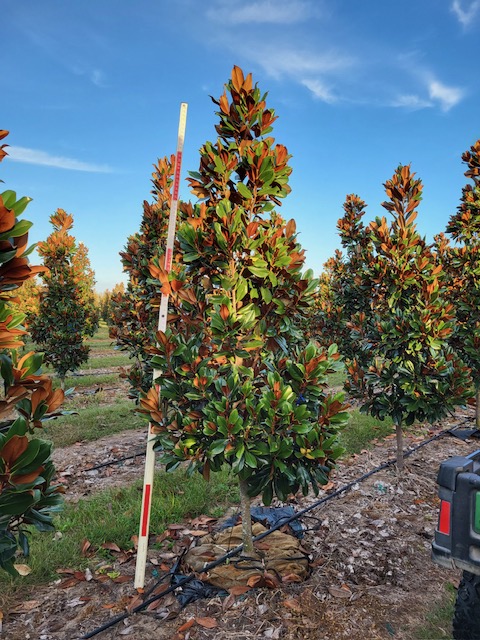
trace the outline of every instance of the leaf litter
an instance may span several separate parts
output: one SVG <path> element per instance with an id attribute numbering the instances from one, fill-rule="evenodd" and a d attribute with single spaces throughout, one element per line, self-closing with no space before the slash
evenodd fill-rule
<path id="1" fill-rule="evenodd" d="M 264 580 L 261 587 L 237 585 L 228 590 L 228 597 L 214 596 L 193 601 L 183 609 L 174 594 L 163 595 L 149 610 L 131 616 L 121 623 L 98 634 L 99 639 L 109 640 L 122 635 L 138 638 L 151 636 L 159 640 L 245 640 L 251 638 L 318 640 L 324 639 L 381 640 L 393 637 L 399 640 L 412 640 L 414 629 L 423 623 L 426 613 L 443 599 L 445 583 L 458 584 L 458 573 L 438 567 L 430 560 L 430 548 L 438 512 L 436 477 L 440 462 L 452 455 L 465 455 L 478 448 L 475 439 L 465 440 L 446 436 L 428 444 L 407 458 L 405 475 L 398 478 L 394 466 L 385 469 L 308 513 L 301 519 L 305 530 L 301 545 L 309 554 L 310 575 L 303 581 Z M 2 636 L 13 640 L 72 640 L 106 623 L 113 616 L 132 610 L 155 590 L 160 593 L 169 586 L 169 572 L 184 552 L 199 545 L 218 523 L 211 516 L 201 516 L 188 521 L 171 524 L 165 533 L 151 540 L 144 595 L 133 589 L 135 554 L 133 550 L 122 550 L 112 541 L 103 545 L 113 555 L 110 564 L 95 565 L 95 550 L 86 539 L 82 547 L 92 563 L 86 571 L 59 570 L 59 579 L 44 587 L 37 587 L 4 613 Z M 56 459 L 70 464 L 68 496 L 74 500 L 108 484 L 107 467 L 93 477 L 93 482 L 86 484 L 81 469 L 122 453 L 128 454 L 144 440 L 144 433 L 127 432 L 92 443 L 83 443 L 55 452 Z M 386 439 L 341 463 L 326 491 L 320 493 L 320 499 L 395 456 L 394 439 Z M 406 443 L 412 447 L 426 438 L 460 422 L 466 416 L 458 415 L 451 420 L 406 436 Z M 127 484 L 140 476 L 144 465 L 132 464 L 115 468 L 115 483 Z M 298 510 L 313 504 L 318 498 L 297 495 L 288 503 Z M 161 571 L 168 576 L 163 584 L 158 584 Z"/>

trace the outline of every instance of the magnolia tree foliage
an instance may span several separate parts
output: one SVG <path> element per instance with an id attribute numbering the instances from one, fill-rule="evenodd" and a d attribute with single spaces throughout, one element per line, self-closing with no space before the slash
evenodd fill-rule
<path id="1" fill-rule="evenodd" d="M 396 425 L 398 468 L 403 468 L 402 427 L 417 421 L 436 421 L 451 412 L 455 406 L 465 404 L 470 394 L 471 380 L 468 368 L 448 344 L 454 329 L 454 306 L 447 301 L 443 285 L 444 273 L 432 249 L 418 233 L 415 222 L 422 192 L 422 183 L 411 171 L 409 166 L 400 166 L 384 186 L 389 200 L 381 204 L 392 215 L 392 223 L 388 223 L 386 217 L 377 218 L 363 231 L 356 222 L 349 227 L 344 222 L 341 232 L 351 234 L 353 240 L 358 232 L 360 248 L 359 252 L 364 258 L 357 266 L 357 278 L 362 291 L 368 291 L 369 309 L 364 315 L 360 313 L 352 318 L 351 327 L 359 344 L 362 360 L 353 359 L 348 368 L 347 391 L 363 401 L 361 410 L 380 419 L 390 416 Z"/>
<path id="2" fill-rule="evenodd" d="M 95 274 L 91 267 L 91 264 L 88 255 L 88 249 L 82 242 L 78 242 L 77 250 L 72 254 L 72 265 L 74 277 L 74 281 L 78 289 L 80 298 L 84 307 L 86 320 L 85 325 L 84 335 L 92 337 L 98 329 L 99 324 L 100 314 L 95 301 Z"/>
<path id="3" fill-rule="evenodd" d="M 4 393 L 0 399 L 0 568 L 13 575 L 17 574 L 15 561 L 17 550 L 28 556 L 29 546 L 27 534 L 31 525 L 41 531 L 53 530 L 52 514 L 59 509 L 61 502 L 61 487 L 52 483 L 55 471 L 51 459 L 51 444 L 30 435 L 42 425 L 42 421 L 57 416 L 64 397 L 62 390 L 53 390 L 51 380 L 40 372 L 42 356 L 31 351 L 19 358 L 18 351 L 23 345 L 22 338 L 26 333 L 22 326 L 25 315 L 18 310 L 18 300 L 13 304 L 14 296 L 23 285 L 39 273 L 44 272 L 44 268 L 31 266 L 27 257 L 33 247 L 27 250 L 28 232 L 32 222 L 19 219 L 31 199 L 25 197 L 18 200 L 14 191 L 4 191 L 0 196 L 0 373 Z M 5 149 L 6 145 L 0 145 L 0 161 L 7 155 Z M 0 130 L 0 139 L 4 138 L 8 132 Z"/>
<path id="4" fill-rule="evenodd" d="M 476 399 L 476 425 L 480 428 L 480 139 L 461 157 L 468 167 L 465 176 L 473 180 L 473 185 L 468 184 L 463 188 L 461 202 L 456 213 L 450 218 L 446 231 L 453 241 L 453 247 L 442 233 L 436 238 L 439 257 L 445 269 L 447 278 L 448 296 L 455 309 L 456 324 L 449 341 L 453 348 L 470 367 L 475 387 Z"/>
<path id="5" fill-rule="evenodd" d="M 362 277 L 363 266 L 372 259 L 373 246 L 368 232 L 362 222 L 366 205 L 357 195 L 349 194 L 344 204 L 344 216 L 336 223 L 345 254 L 337 250 L 332 258 L 326 262 L 324 271 L 320 277 L 320 285 L 317 297 L 317 311 L 314 318 L 315 335 L 321 344 L 336 343 L 341 354 L 350 362 L 354 357 L 358 362 L 368 360 L 368 343 L 361 340 L 368 325 L 372 322 L 371 287 Z"/>
<path id="6" fill-rule="evenodd" d="M 125 291 L 125 286 L 123 282 L 114 285 L 112 290 L 108 289 L 100 293 L 95 292 L 95 304 L 100 321 L 101 320 L 108 324 L 111 322 L 112 310 L 112 298 L 115 298 L 119 294 L 123 294 Z"/>
<path id="7" fill-rule="evenodd" d="M 94 307 L 90 305 L 86 290 L 92 282 L 93 275 L 90 270 L 85 248 L 82 249 L 80 257 L 76 257 L 78 250 L 75 239 L 69 232 L 73 225 L 73 217 L 60 208 L 49 218 L 54 230 L 46 240 L 38 244 L 38 253 L 43 259 L 47 271 L 42 275 L 43 285 L 38 314 L 29 316 L 29 326 L 32 338 L 44 353 L 45 362 L 51 365 L 59 377 L 63 389 L 65 377 L 68 371 L 75 371 L 80 365 L 88 360 L 89 347 L 84 343 L 84 338 L 92 332 L 98 321 Z M 82 281 L 85 275 L 87 284 Z"/>
<path id="8" fill-rule="evenodd" d="M 297 320 L 311 309 L 316 283 L 310 271 L 302 275 L 304 252 L 299 245 L 293 220 L 286 222 L 276 210 L 290 190 L 288 179 L 291 172 L 288 151 L 269 135 L 276 117 L 252 79 L 235 66 L 224 93 L 215 103 L 218 107 L 217 142 L 207 142 L 200 150 L 200 170 L 191 173 L 190 186 L 200 202 L 190 209 L 188 217 L 179 227 L 177 237 L 180 250 L 171 272 L 166 275 L 162 258 L 152 261 L 151 272 L 164 293 L 168 293 L 174 304 L 167 332 L 159 332 L 152 365 L 161 372 L 161 400 L 157 387 L 144 394 L 141 403 L 155 426 L 168 470 L 186 459 L 207 478 L 226 463 L 239 478 L 242 501 L 242 519 L 246 549 L 251 550 L 249 498 L 261 494 L 266 505 L 276 496 L 283 500 L 300 489 L 305 493 L 326 483 L 330 472 L 342 451 L 337 442 L 337 431 L 347 420 L 342 394 L 331 395 L 325 387 L 327 373 L 335 369 L 338 356 L 334 346 L 327 352 L 311 344 L 302 349 Z"/>
<path id="9" fill-rule="evenodd" d="M 154 167 L 152 178 L 154 200 L 151 204 L 144 200 L 142 218 L 139 231 L 128 238 L 124 251 L 120 253 L 124 270 L 128 277 L 126 290 L 113 295 L 111 301 L 110 336 L 115 340 L 117 348 L 128 352 L 134 362 L 128 374 L 132 397 L 137 398 L 140 391 L 148 391 L 152 384 L 152 376 L 151 355 L 147 352 L 155 338 L 158 322 L 159 295 L 157 285 L 151 282 L 150 261 L 159 259 L 163 256 L 168 228 L 175 156 L 161 158 Z M 184 208 L 180 207 L 179 219 Z"/>
<path id="10" fill-rule="evenodd" d="M 14 292 L 11 302 L 12 306 L 20 312 L 26 314 L 26 316 L 23 322 L 24 326 L 28 328 L 28 317 L 36 315 L 39 310 L 39 303 L 41 291 L 42 288 L 38 278 L 34 277 L 24 282 L 21 287 Z"/>

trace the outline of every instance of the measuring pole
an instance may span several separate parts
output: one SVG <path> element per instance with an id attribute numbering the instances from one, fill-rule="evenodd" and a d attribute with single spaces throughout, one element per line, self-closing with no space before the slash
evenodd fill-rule
<path id="1" fill-rule="evenodd" d="M 135 579 L 134 588 L 143 588 L 144 584 L 148 544 L 151 502 L 154 477 L 155 461 L 155 454 L 154 447 L 155 435 L 151 421 L 148 427 L 147 443 L 141 513 L 139 531 Z M 168 230 L 165 253 L 165 269 L 167 273 L 171 270 L 172 264 L 179 190 L 181 166 L 186 125 L 187 103 L 181 103 L 176 156 L 174 173 L 173 192 L 170 209 Z M 162 292 L 158 320 L 158 330 L 164 332 L 167 326 L 168 304 L 169 295 Z M 156 368 L 153 372 L 153 381 L 160 396 L 160 385 L 155 381 L 161 376 L 161 371 Z"/>

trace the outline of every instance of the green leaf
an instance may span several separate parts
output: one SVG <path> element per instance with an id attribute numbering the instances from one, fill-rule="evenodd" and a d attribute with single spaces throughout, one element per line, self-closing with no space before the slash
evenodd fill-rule
<path id="1" fill-rule="evenodd" d="M 236 185 L 237 190 L 243 198 L 249 200 L 253 197 L 251 192 L 244 183 L 240 182 L 239 181 Z"/>
<path id="2" fill-rule="evenodd" d="M 31 227 L 32 227 L 33 223 L 27 220 L 21 220 L 15 224 L 14 228 L 5 233 L 0 234 L 0 239 L 5 239 L 13 237 L 19 237 L 25 235 Z"/>
<path id="3" fill-rule="evenodd" d="M 11 190 L 7 190 L 0 194 L 2 198 L 4 206 L 9 209 L 12 209 L 14 204 L 16 201 L 16 192 L 15 192 Z"/>
<path id="4" fill-rule="evenodd" d="M 255 267 L 251 265 L 249 267 L 248 265 L 248 270 L 254 275 L 258 277 L 264 278 L 268 277 L 270 273 L 269 269 L 268 269 L 264 267 Z"/>
<path id="5" fill-rule="evenodd" d="M 251 454 L 248 450 L 245 450 L 245 462 L 248 467 L 253 468 L 257 468 L 257 460 L 255 456 Z"/>
<path id="6" fill-rule="evenodd" d="M 13 209 L 15 212 L 16 216 L 22 215 L 21 214 L 32 200 L 31 198 L 24 196 L 26 197 L 23 197 L 14 204 Z"/>
<path id="7" fill-rule="evenodd" d="M 221 453 L 224 452 L 226 445 L 229 441 L 226 439 L 221 439 L 223 440 L 218 440 L 214 441 L 208 451 L 209 455 L 209 456 L 213 457 L 216 456 Z"/>

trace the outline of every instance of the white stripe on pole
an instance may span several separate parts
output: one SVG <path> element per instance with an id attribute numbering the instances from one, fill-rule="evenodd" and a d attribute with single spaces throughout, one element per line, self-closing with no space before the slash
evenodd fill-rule
<path id="1" fill-rule="evenodd" d="M 155 435 L 150 422 L 148 430 L 141 514 L 139 529 L 135 579 L 134 588 L 143 588 L 145 580 L 145 574 L 148 545 L 150 514 L 155 464 L 155 454 L 154 447 Z M 177 148 L 174 173 L 173 192 L 170 210 L 168 232 L 165 253 L 165 269 L 167 273 L 171 270 L 172 264 L 179 190 L 181 165 L 186 125 L 187 103 L 181 103 Z M 168 304 L 168 294 L 162 293 L 158 321 L 158 330 L 165 332 L 167 326 Z M 153 375 L 154 383 L 161 374 L 160 370 L 154 370 Z M 157 389 L 160 394 L 160 385 L 156 384 Z"/>

